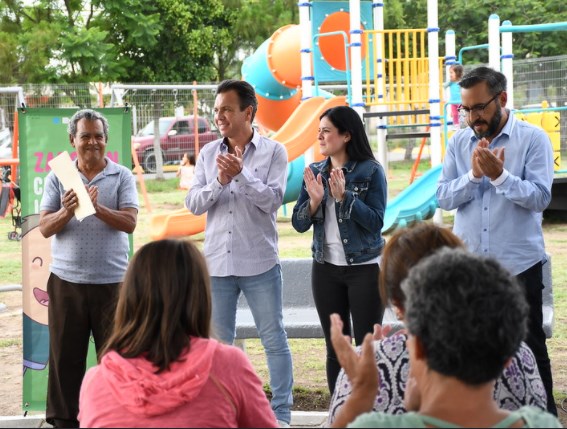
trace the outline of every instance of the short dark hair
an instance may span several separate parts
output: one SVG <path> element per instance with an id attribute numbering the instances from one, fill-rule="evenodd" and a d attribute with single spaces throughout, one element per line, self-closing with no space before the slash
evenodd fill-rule
<path id="1" fill-rule="evenodd" d="M 407 277 L 409 270 L 425 257 L 430 255 L 442 247 L 464 247 L 462 241 L 449 229 L 427 222 L 420 222 L 414 226 L 396 231 L 387 242 L 382 252 L 382 260 L 380 272 L 380 291 L 382 302 L 386 303 L 389 301 L 402 310 L 405 308 L 405 296 L 401 288 L 402 281 Z"/>
<path id="2" fill-rule="evenodd" d="M 109 339 L 100 354 L 99 358 L 112 349 L 127 359 L 143 356 L 157 367 L 159 372 L 167 370 L 172 363 L 180 359 L 181 355 L 190 348 L 190 336 L 205 338 L 210 337 L 211 303 L 209 276 L 204 257 L 194 244 L 187 240 L 173 240 L 169 239 L 147 243 L 136 252 L 129 264 L 119 295 L 113 329 Z"/>
<path id="3" fill-rule="evenodd" d="M 108 141 L 108 133 L 109 127 L 108 120 L 100 113 L 91 109 L 83 109 L 76 112 L 71 118 L 68 124 L 67 130 L 69 135 L 75 137 L 77 132 L 77 124 L 81 119 L 85 119 L 89 121 L 94 121 L 99 120 L 102 122 L 104 135 L 105 135 L 105 140 Z"/>
<path id="4" fill-rule="evenodd" d="M 241 111 L 244 111 L 247 107 L 252 106 L 253 110 L 252 114 L 251 123 L 254 119 L 258 108 L 258 103 L 254 88 L 248 82 L 240 80 L 228 79 L 219 83 L 217 87 L 216 94 L 217 95 L 233 90 L 236 92 L 239 98 Z"/>
<path id="5" fill-rule="evenodd" d="M 504 91 L 506 91 L 507 85 L 507 80 L 505 75 L 489 67 L 482 66 L 474 69 L 465 74 L 459 83 L 462 88 L 468 89 L 482 82 L 486 82 L 488 88 L 491 95 L 495 95 Z"/>
<path id="6" fill-rule="evenodd" d="M 369 159 L 375 159 L 374 155 L 370 146 L 369 141 L 364 128 L 364 125 L 358 113 L 350 107 L 346 106 L 337 106 L 327 110 L 320 116 L 320 120 L 327 117 L 338 130 L 340 135 L 350 134 L 351 139 L 346 146 L 346 149 L 349 160 L 357 161 L 361 161 Z"/>
<path id="7" fill-rule="evenodd" d="M 515 278 L 496 261 L 478 256 L 461 249 L 442 248 L 413 267 L 401 286 L 406 296 L 406 306 L 405 319 L 408 330 L 423 346 L 427 366 L 440 374 L 456 378 L 469 385 L 481 385 L 499 377 L 507 362 L 517 351 L 527 332 L 528 307 L 523 293 Z"/>

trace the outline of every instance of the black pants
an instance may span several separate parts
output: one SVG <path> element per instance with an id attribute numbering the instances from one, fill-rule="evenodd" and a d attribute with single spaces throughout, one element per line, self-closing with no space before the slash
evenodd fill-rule
<path id="1" fill-rule="evenodd" d="M 546 337 L 543 329 L 542 298 L 542 291 L 544 287 L 542 277 L 542 263 L 540 262 L 523 272 L 517 275 L 517 279 L 523 288 L 529 307 L 528 333 L 525 341 L 532 351 L 536 359 L 538 368 L 547 396 L 547 410 L 551 413 L 557 416 L 557 411 L 553 395 L 553 384 L 551 366 L 546 345 Z"/>
<path id="2" fill-rule="evenodd" d="M 337 377 L 340 371 L 340 367 L 330 339 L 330 315 L 338 312 L 344 324 L 343 334 L 353 336 L 350 324 L 351 315 L 355 342 L 359 346 L 367 333 L 372 333 L 374 323 L 381 323 L 384 311 L 380 298 L 378 288 L 378 280 L 379 268 L 378 263 L 374 264 L 350 266 L 337 266 L 327 263 L 321 264 L 313 261 L 312 272 L 312 288 L 314 300 L 325 337 L 327 358 L 326 363 L 327 380 L 330 392 L 334 392 Z"/>
<path id="3" fill-rule="evenodd" d="M 48 310 L 50 342 L 49 350 L 48 385 L 47 392 L 46 421 L 56 427 L 79 427 L 78 418 L 80 389 L 85 372 L 91 330 L 97 353 L 107 339 L 112 329 L 119 283 L 107 284 L 78 284 L 65 281 L 51 273 L 47 285 L 49 300 Z"/>

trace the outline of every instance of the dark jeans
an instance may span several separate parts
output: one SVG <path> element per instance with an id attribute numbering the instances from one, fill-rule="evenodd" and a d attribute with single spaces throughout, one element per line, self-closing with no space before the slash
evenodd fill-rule
<path id="1" fill-rule="evenodd" d="M 542 263 L 540 262 L 523 272 L 517 275 L 517 279 L 523 288 L 529 307 L 528 333 L 525 342 L 531 349 L 535 356 L 538 368 L 547 396 L 547 410 L 552 414 L 557 415 L 557 411 L 553 395 L 553 386 L 551 366 L 546 345 L 546 337 L 542 326 L 543 322 L 542 305 L 542 291 L 544 287 L 542 277 Z"/>
<path id="2" fill-rule="evenodd" d="M 46 421 L 56 427 L 79 427 L 78 417 L 80 388 L 86 369 L 86 362 L 91 332 L 94 338 L 96 350 L 99 351 L 111 332 L 120 284 L 78 284 L 65 281 L 51 273 L 47 285 L 49 300 L 48 310 L 50 339 L 46 417 Z"/>
<path id="3" fill-rule="evenodd" d="M 373 332 L 373 324 L 382 322 L 384 308 L 381 302 L 378 289 L 379 265 L 375 264 L 348 266 L 337 266 L 327 263 L 321 264 L 313 261 L 312 272 L 312 288 L 314 300 L 325 337 L 327 358 L 326 363 L 327 379 L 330 392 L 334 392 L 336 381 L 341 368 L 330 340 L 330 315 L 338 312 L 344 324 L 343 334 L 352 336 L 350 321 L 352 315 L 355 344 L 360 345 L 367 333 Z"/>

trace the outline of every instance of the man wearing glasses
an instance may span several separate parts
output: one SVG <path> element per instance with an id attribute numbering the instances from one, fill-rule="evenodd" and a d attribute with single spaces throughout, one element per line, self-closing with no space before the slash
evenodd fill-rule
<path id="1" fill-rule="evenodd" d="M 495 258 L 514 275 L 522 286 L 530 305 L 529 332 L 526 341 L 534 353 L 547 396 L 548 411 L 557 415 L 552 390 L 552 377 L 545 336 L 542 326 L 542 266 L 546 261 L 543 235 L 541 225 L 543 211 L 551 201 L 551 189 L 553 178 L 553 155 L 551 143 L 547 135 L 542 129 L 517 119 L 507 108 L 506 76 L 488 67 L 479 67 L 466 74 L 460 81 L 462 104 L 458 109 L 470 127 L 459 131 L 449 141 L 437 192 L 438 205 L 445 210 L 455 210 L 454 231 L 474 253 Z"/>

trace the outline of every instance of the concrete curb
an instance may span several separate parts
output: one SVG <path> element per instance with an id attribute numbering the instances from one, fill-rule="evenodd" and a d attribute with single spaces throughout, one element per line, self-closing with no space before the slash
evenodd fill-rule
<path id="1" fill-rule="evenodd" d="M 314 427 L 324 427 L 328 416 L 328 412 L 302 411 L 292 411 L 291 416 L 291 427 L 305 428 Z"/>
<path id="2" fill-rule="evenodd" d="M 40 415 L 18 416 L 0 416 L 0 428 L 41 428 L 43 427 L 48 428 L 53 427 L 45 422 L 45 414 Z"/>

